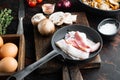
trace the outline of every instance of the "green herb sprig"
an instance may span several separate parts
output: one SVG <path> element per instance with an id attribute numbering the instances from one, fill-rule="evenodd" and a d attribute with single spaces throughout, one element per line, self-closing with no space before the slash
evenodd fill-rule
<path id="1" fill-rule="evenodd" d="M 10 9 L 5 8 L 5 9 L 0 11 L 0 35 L 6 34 L 6 29 L 13 19 L 12 15 L 11 17 L 12 10 Z"/>

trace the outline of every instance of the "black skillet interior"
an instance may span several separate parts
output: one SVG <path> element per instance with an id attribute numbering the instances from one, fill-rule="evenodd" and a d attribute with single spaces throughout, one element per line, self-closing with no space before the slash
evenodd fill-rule
<path id="1" fill-rule="evenodd" d="M 53 36 L 51 41 L 53 49 L 56 50 L 61 54 L 63 54 L 61 55 L 65 58 L 61 61 L 65 60 L 63 61 L 71 64 L 72 62 L 73 64 L 76 63 L 78 64 L 79 62 L 80 64 L 83 63 L 87 62 L 91 60 L 97 55 L 98 55 L 102 48 L 103 44 L 102 38 L 101 37 L 97 31 L 89 27 L 84 26 L 75 24 L 73 25 L 66 26 L 62 28 L 61 28 L 55 32 Z M 90 55 L 88 59 L 80 60 L 74 60 L 71 58 L 67 56 L 66 55 L 62 50 L 55 45 L 55 41 L 56 42 L 59 40 L 64 38 L 66 33 L 70 31 L 78 31 L 86 33 L 87 37 L 91 40 L 95 42 L 100 42 L 101 44 L 98 50 L 94 52 L 90 53 Z"/>

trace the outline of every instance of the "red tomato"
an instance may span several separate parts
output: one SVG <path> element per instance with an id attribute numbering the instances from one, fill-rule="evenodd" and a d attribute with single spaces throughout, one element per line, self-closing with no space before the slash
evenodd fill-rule
<path id="1" fill-rule="evenodd" d="M 37 3 L 40 3 L 44 0 L 37 0 Z"/>
<path id="2" fill-rule="evenodd" d="M 37 3 L 37 1 L 35 0 L 28 0 L 28 5 L 31 7 L 35 7 Z"/>

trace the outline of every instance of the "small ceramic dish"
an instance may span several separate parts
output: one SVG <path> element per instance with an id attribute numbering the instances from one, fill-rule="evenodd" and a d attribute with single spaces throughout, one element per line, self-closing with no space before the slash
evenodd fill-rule
<path id="1" fill-rule="evenodd" d="M 107 18 L 103 20 L 99 23 L 97 28 L 99 33 L 100 33 L 103 38 L 103 39 L 107 40 L 111 40 L 118 32 L 119 31 L 120 23 L 118 20 L 111 18 Z"/>

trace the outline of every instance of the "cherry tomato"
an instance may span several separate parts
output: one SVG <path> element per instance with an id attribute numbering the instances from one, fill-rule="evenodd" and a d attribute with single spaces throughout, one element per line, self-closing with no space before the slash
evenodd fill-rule
<path id="1" fill-rule="evenodd" d="M 37 1 L 35 0 L 28 0 L 28 5 L 31 7 L 35 7 L 37 3 Z"/>
<path id="2" fill-rule="evenodd" d="M 37 3 L 40 3 L 44 0 L 37 0 Z"/>

